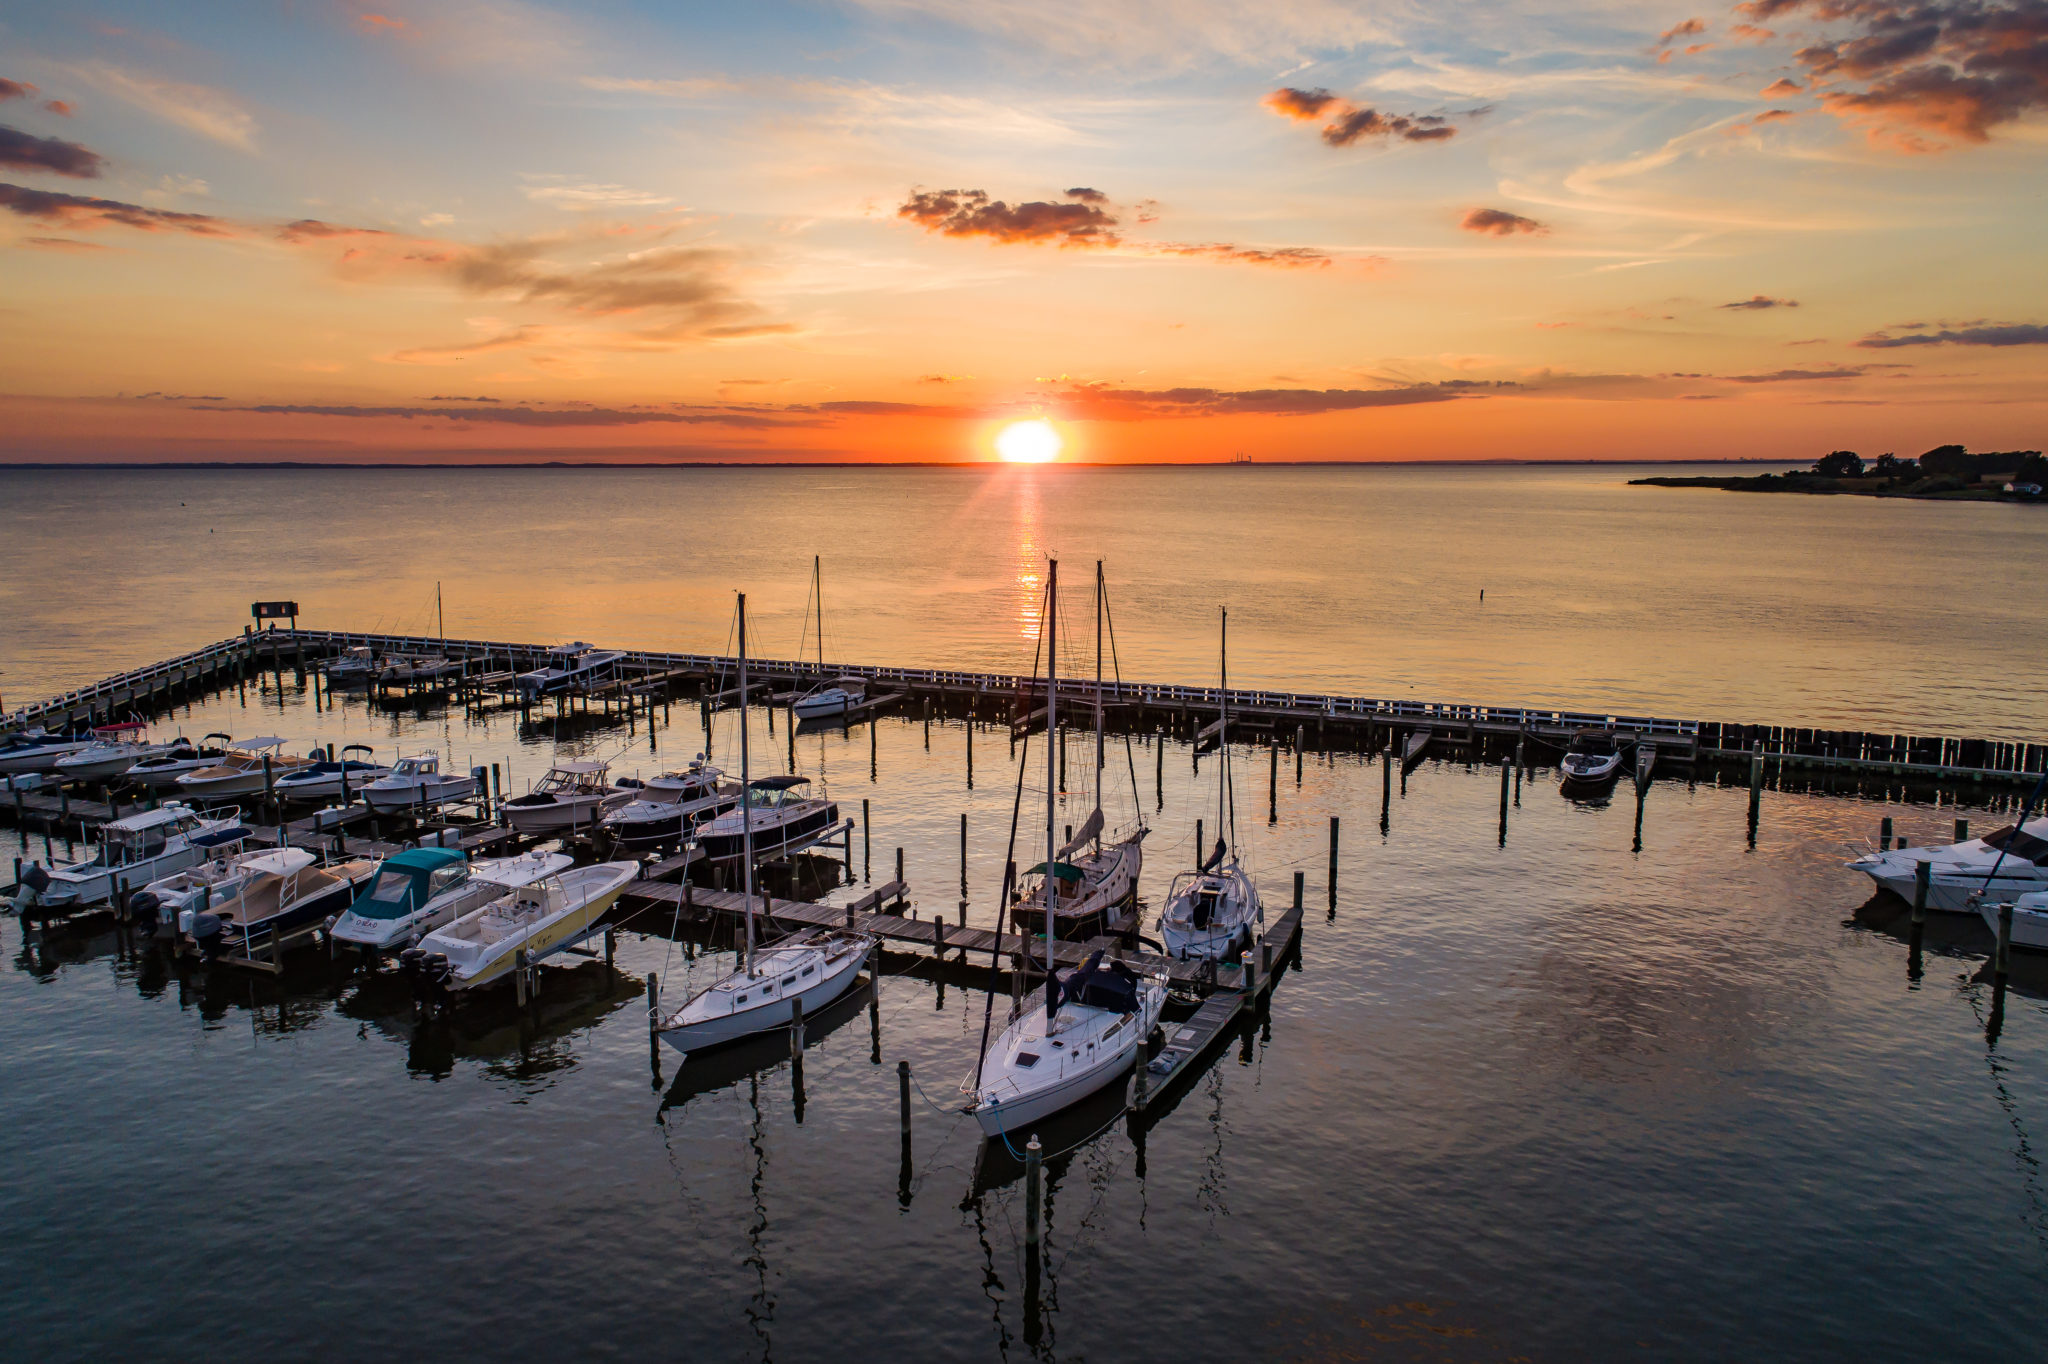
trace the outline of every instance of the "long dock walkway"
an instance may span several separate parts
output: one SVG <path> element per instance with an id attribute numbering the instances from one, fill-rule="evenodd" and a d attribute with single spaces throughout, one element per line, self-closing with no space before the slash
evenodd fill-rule
<path id="1" fill-rule="evenodd" d="M 2008 784 L 2031 783 L 2048 769 L 2048 744 L 1600 713 L 1539 707 L 1480 705 L 1233 687 L 1226 693 L 1235 723 L 1267 730 L 1272 742 L 1325 745 L 1334 740 L 1375 750 L 1428 728 L 1437 744 L 1560 745 L 1582 728 L 1606 731 L 1621 739 L 1656 743 L 1659 765 L 1696 761 L 1749 761 L 1757 752 L 1786 766 L 1914 779 Z M 357 632 L 272 629 L 236 637 L 0 715 L 0 730 L 68 726 L 156 706 L 260 670 L 299 668 L 353 646 L 393 653 L 438 653 L 501 674 L 541 665 L 547 645 Z M 865 678 L 878 700 L 915 697 L 972 713 L 998 706 L 1004 719 L 1043 706 L 1043 682 L 1015 675 L 944 669 L 750 659 L 750 671 L 772 690 L 844 675 Z M 1192 735 L 1213 715 L 1226 694 L 1217 688 L 1127 681 L 1104 684 L 1119 727 L 1167 724 Z M 670 691 L 692 682 L 710 692 L 726 692 L 736 678 L 737 660 L 719 655 L 629 649 L 618 667 L 634 683 L 657 678 Z M 1093 683 L 1075 678 L 1060 682 L 1061 696 L 1076 705 L 1094 699 Z"/>

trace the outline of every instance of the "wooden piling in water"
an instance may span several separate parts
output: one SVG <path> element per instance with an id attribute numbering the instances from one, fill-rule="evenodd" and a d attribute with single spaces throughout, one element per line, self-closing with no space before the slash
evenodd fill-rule
<path id="1" fill-rule="evenodd" d="M 1880 851 L 1888 850 L 1892 847 L 1894 824 L 1892 816 L 1884 816 L 1881 821 L 1880 842 Z"/>
<path id="2" fill-rule="evenodd" d="M 1748 815 L 1748 839 L 1751 846 L 1755 844 L 1759 821 L 1764 759 L 1762 741 L 1753 742 L 1751 760 Z"/>
<path id="3" fill-rule="evenodd" d="M 1270 760 L 1269 769 L 1269 823 L 1277 823 L 1277 797 L 1279 766 L 1279 745 L 1276 739 L 1269 747 Z"/>
<path id="4" fill-rule="evenodd" d="M 1500 846 L 1504 847 L 1507 840 L 1511 778 L 1511 760 L 1504 757 L 1500 764 L 1499 839 Z"/>
<path id="5" fill-rule="evenodd" d="M 1337 890 L 1340 824 L 1338 815 L 1331 815 L 1329 821 L 1328 894 L 1330 915 L 1334 916 L 1337 903 Z"/>
<path id="6" fill-rule="evenodd" d="M 1040 1255 L 1041 1227 L 1042 1148 L 1038 1137 L 1034 1132 L 1028 1140 L 1025 1150 L 1025 1165 L 1026 1181 L 1025 1238 L 1027 1259 L 1035 1266 Z"/>
<path id="7" fill-rule="evenodd" d="M 1954 820 L 1954 842 L 1965 842 L 1969 837 L 1969 828 L 1970 822 L 1966 817 Z"/>

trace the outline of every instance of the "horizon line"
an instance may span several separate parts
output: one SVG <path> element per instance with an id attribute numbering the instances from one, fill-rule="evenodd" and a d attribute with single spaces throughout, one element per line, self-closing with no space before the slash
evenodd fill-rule
<path id="1" fill-rule="evenodd" d="M 1054 461 L 1037 464 L 1014 464 L 998 460 L 928 461 L 900 460 L 747 460 L 625 461 L 611 460 L 479 461 L 197 460 L 0 461 L 0 470 L 161 469 L 165 470 L 274 469 L 699 469 L 932 468 L 943 469 L 1058 468 L 1095 469 L 1301 467 L 1527 467 L 1754 465 L 1800 464 L 1806 461 L 1752 457 L 1675 459 L 1514 459 L 1510 458 L 1373 460 L 1360 459 L 1121 461 Z"/>

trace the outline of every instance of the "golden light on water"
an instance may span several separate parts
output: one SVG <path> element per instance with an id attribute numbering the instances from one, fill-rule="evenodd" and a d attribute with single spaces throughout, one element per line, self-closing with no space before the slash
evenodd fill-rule
<path id="1" fill-rule="evenodd" d="M 1012 422 L 997 435 L 995 443 L 998 454 L 1006 462 L 1035 464 L 1052 462 L 1058 458 L 1063 446 L 1062 438 L 1050 423 L 1041 418 Z"/>

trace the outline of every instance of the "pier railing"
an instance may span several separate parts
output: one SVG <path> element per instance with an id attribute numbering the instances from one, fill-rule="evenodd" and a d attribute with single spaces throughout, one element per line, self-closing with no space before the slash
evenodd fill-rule
<path id="1" fill-rule="evenodd" d="M 1230 688 L 1226 696 L 1232 710 L 1249 724 L 1328 722 L 1553 734 L 1578 729 L 1621 731 L 1680 747 L 1716 752 L 1751 752 L 1927 768 L 1950 768 L 2018 774 L 2048 771 L 2048 745 L 1692 720 L 1570 709 L 1435 702 L 1259 688 Z M 388 653 L 438 654 L 516 671 L 543 665 L 550 646 L 531 643 L 342 631 L 274 629 L 249 633 L 70 691 L 0 717 L 4 729 L 73 722 L 182 683 L 254 661 L 302 661 L 360 646 Z M 1043 680 L 1007 673 L 753 658 L 749 668 L 765 678 L 861 677 L 873 687 L 1042 699 Z M 1102 685 L 1105 703 L 1197 712 L 1216 710 L 1227 693 L 1209 687 L 1113 680 Z M 692 671 L 730 680 L 738 671 L 735 657 L 681 651 L 625 650 L 621 662 L 626 671 L 654 674 Z M 1062 704 L 1090 704 L 1096 692 L 1092 679 L 1061 679 Z"/>

